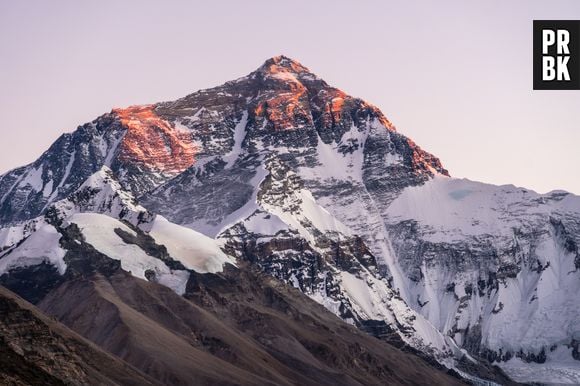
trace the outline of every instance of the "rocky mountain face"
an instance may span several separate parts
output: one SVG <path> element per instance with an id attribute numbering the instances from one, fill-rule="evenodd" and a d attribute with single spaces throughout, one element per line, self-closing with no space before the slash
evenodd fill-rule
<path id="1" fill-rule="evenodd" d="M 475 355 L 498 362 L 517 379 L 549 382 L 578 383 L 578 332 L 580 328 L 580 309 L 575 295 L 580 288 L 580 257 L 578 246 L 580 231 L 580 197 L 559 190 L 544 195 L 512 186 L 495 186 L 463 180 L 436 177 L 423 185 L 406 190 L 388 207 L 385 217 L 393 248 L 403 275 L 408 279 L 404 285 L 405 301 L 423 315 L 439 330 L 452 337 L 456 343 Z"/>
<path id="2" fill-rule="evenodd" d="M 0 281 L 86 336 L 90 323 L 82 311 L 71 317 L 70 302 L 58 303 L 76 288 L 98 303 L 103 296 L 119 308 L 139 308 L 137 300 L 125 298 L 116 281 L 120 271 L 172 290 L 172 294 L 237 320 L 239 308 L 223 310 L 223 284 L 210 291 L 213 300 L 193 295 L 203 287 L 196 281 L 234 280 L 238 289 L 246 285 L 238 281 L 255 271 L 290 285 L 348 323 L 374 336 L 454 369 L 465 377 L 508 382 L 501 372 L 488 364 L 495 362 L 518 380 L 580 382 L 578 344 L 580 340 L 579 303 L 575 295 L 580 285 L 580 198 L 562 191 L 543 195 L 511 186 L 495 186 L 451 178 L 438 160 L 398 131 L 376 107 L 330 86 L 296 61 L 283 56 L 270 59 L 249 75 L 211 89 L 199 91 L 176 101 L 117 109 L 59 138 L 36 162 L 0 176 Z M 122 357 L 131 355 L 112 343 L 106 349 Z M 90 336 L 104 346 L 110 337 Z M 353 378 L 358 382 L 369 383 L 380 378 Z M 162 367 L 174 362 L 170 357 Z"/>
<path id="3" fill-rule="evenodd" d="M 142 207 L 135 205 L 130 193 L 115 190 L 120 186 L 111 177 L 111 169 L 104 169 L 89 178 L 74 195 L 52 205 L 43 217 L 35 219 L 29 236 L 4 250 L 0 258 L 0 283 L 35 303 L 38 309 L 0 287 L 0 349 L 3 353 L 0 377 L 10 384 L 82 384 L 265 385 L 464 384 L 458 373 L 394 347 L 350 326 L 299 291 L 224 254 L 213 239 L 150 214 Z M 107 366 L 103 374 L 95 373 L 95 366 Z M 116 357 L 113 368 L 105 362 Z M 127 371 L 117 371 L 122 364 Z M 93 212 L 98 207 L 103 213 Z"/>

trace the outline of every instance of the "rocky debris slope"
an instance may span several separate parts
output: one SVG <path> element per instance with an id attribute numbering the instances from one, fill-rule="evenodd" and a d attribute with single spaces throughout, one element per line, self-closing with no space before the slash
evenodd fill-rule
<path id="1" fill-rule="evenodd" d="M 49 294 L 39 303 L 39 307 L 75 330 L 164 384 L 190 384 L 193 378 L 197 384 L 316 385 L 407 384 L 461 384 L 460 380 L 412 355 L 377 340 L 345 324 L 314 302 L 269 277 L 255 273 L 244 266 L 237 268 L 230 265 L 223 272 L 215 274 L 193 274 L 183 297 L 163 286 L 131 277 L 120 270 L 107 277 L 101 275 L 69 281 Z M 95 308 L 101 310 L 97 315 L 89 311 Z"/>
<path id="2" fill-rule="evenodd" d="M 159 383 L 124 362 L 102 350 L 56 321 L 46 316 L 39 310 L 0 285 L 0 383 L 7 385 L 64 385 L 68 384 L 83 385 L 97 384 L 118 385 L 153 385 Z"/>

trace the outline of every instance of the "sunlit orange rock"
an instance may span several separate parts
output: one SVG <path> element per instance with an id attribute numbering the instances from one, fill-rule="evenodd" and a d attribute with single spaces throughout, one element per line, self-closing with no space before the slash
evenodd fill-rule
<path id="1" fill-rule="evenodd" d="M 355 116 L 359 114 L 364 116 L 368 115 L 377 119 L 380 124 L 390 131 L 397 131 L 394 127 L 376 106 L 348 95 L 344 92 L 336 88 L 328 86 L 325 82 L 315 77 L 308 69 L 299 63 L 284 56 L 277 56 L 268 60 L 256 71 L 262 80 L 270 83 L 264 88 L 268 91 L 258 95 L 258 100 L 253 110 L 254 118 L 267 120 L 273 130 L 291 130 L 307 125 L 314 125 L 314 119 L 325 128 L 332 128 L 345 122 L 349 115 Z"/>
<path id="2" fill-rule="evenodd" d="M 265 63 L 265 68 L 264 70 L 272 74 L 282 72 L 289 72 L 294 73 L 309 72 L 308 68 L 295 61 L 288 58 L 282 55 L 280 55 L 272 58 Z"/>
<path id="3" fill-rule="evenodd" d="M 297 63 L 281 57 L 275 57 L 262 68 L 262 71 L 268 79 L 279 82 L 280 86 L 276 93 L 262 102 L 256 107 L 255 112 L 256 116 L 261 117 L 266 117 L 276 130 L 285 130 L 295 128 L 305 124 L 312 124 L 312 118 L 308 104 L 307 88 L 298 80 L 297 74 L 308 70 L 306 68 Z"/>
<path id="4" fill-rule="evenodd" d="M 113 113 L 117 115 L 127 131 L 120 145 L 119 159 L 142 165 L 153 171 L 171 175 L 179 173 L 194 164 L 198 147 L 194 142 L 190 133 L 175 129 L 169 122 L 162 119 L 155 113 L 152 105 L 144 105 L 140 106 L 133 106 L 123 109 L 113 109 Z"/>
<path id="5" fill-rule="evenodd" d="M 344 105 L 344 97 L 342 96 L 338 96 L 334 98 L 333 98 L 330 103 L 329 109 L 332 116 L 335 121 L 339 121 L 341 118 L 342 109 Z"/>
<path id="6" fill-rule="evenodd" d="M 425 171 L 433 173 L 437 170 L 444 175 L 449 176 L 448 170 L 444 169 L 439 159 L 431 154 L 426 152 L 417 145 L 414 141 L 409 138 L 406 138 L 406 143 L 407 141 L 409 147 L 412 152 L 412 165 L 415 170 L 421 171 Z"/>
<path id="7" fill-rule="evenodd" d="M 324 98 L 323 106 L 322 117 L 321 116 L 323 126 L 328 127 L 334 126 L 339 123 L 342 119 L 343 109 L 345 105 L 345 99 L 349 97 L 345 93 L 340 90 L 336 89 L 332 89 L 328 91 L 328 94 Z"/>
<path id="8" fill-rule="evenodd" d="M 312 125 L 312 118 L 306 106 L 304 104 L 308 102 L 301 99 L 304 91 L 295 94 L 291 93 L 286 93 L 280 94 L 273 98 L 267 100 L 264 105 L 265 114 L 269 122 L 271 122 L 275 129 L 282 130 L 294 128 L 304 124 L 308 124 Z"/>
<path id="9" fill-rule="evenodd" d="M 262 117 L 264 113 L 264 103 L 261 103 L 256 107 L 254 112 L 256 117 Z"/>

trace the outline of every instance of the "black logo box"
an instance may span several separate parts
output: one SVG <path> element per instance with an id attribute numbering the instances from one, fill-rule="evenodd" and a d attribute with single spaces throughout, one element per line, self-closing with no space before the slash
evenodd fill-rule
<path id="1" fill-rule="evenodd" d="M 580 20 L 533 20 L 533 90 L 580 90 Z M 543 81 L 542 76 L 542 58 L 544 55 L 542 51 L 542 31 L 546 29 L 555 30 L 567 30 L 570 35 L 570 41 L 568 45 L 570 56 L 568 63 L 568 70 L 570 77 L 570 81 L 562 80 Z M 556 44 L 549 47 L 548 55 L 556 57 L 558 55 L 556 51 Z"/>

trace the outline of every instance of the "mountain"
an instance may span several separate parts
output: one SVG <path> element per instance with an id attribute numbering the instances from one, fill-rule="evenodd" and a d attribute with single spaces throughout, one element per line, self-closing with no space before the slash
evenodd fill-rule
<path id="1" fill-rule="evenodd" d="M 498 365 L 519 381 L 580 382 L 580 302 L 575 295 L 580 284 L 580 197 L 558 191 L 543 195 L 512 186 L 495 186 L 451 178 L 439 160 L 398 131 L 378 108 L 329 85 L 298 62 L 281 55 L 268 60 L 252 74 L 171 102 L 116 109 L 62 136 L 36 162 L 0 176 L 0 282 L 87 337 L 90 309 L 66 307 L 77 304 L 69 297 L 78 291 L 99 305 L 104 297 L 116 310 L 137 309 L 140 314 L 145 306 L 125 293 L 157 290 L 160 284 L 173 290 L 165 292 L 240 323 L 239 305 L 224 306 L 221 302 L 233 295 L 244 297 L 243 287 L 256 280 L 265 288 L 255 288 L 244 298 L 254 309 L 271 290 L 266 280 L 278 280 L 301 293 L 298 310 L 311 308 L 308 297 L 356 328 L 433 363 L 442 365 L 473 381 L 488 379 L 499 383 L 508 383 Z M 207 279 L 218 287 L 208 290 L 213 300 L 200 300 L 198 293 Z M 121 289 L 118 276 L 130 271 L 135 288 Z M 128 351 L 145 352 L 150 361 L 154 352 L 137 344 Z M 136 321 L 118 335 L 144 330 Z M 170 357 L 152 373 L 168 371 L 166 366 L 177 363 Z M 242 293 L 231 292 L 220 280 L 232 281 Z M 109 339 L 97 335 L 88 338 L 105 346 Z M 326 326 L 328 316 L 319 315 L 315 325 Z M 123 345 L 106 349 L 121 357 L 130 353 L 114 351 Z M 183 324 L 168 321 L 170 333 Z M 362 362 L 375 363 L 375 350 Z M 312 354 L 312 347 L 298 339 L 304 349 Z M 353 378 L 366 384 L 373 378 Z M 336 358 L 336 353 L 319 355 Z"/>
<path id="2" fill-rule="evenodd" d="M 6 370 L 8 379 L 21 375 L 22 383 L 35 382 L 32 377 L 45 377 L 55 384 L 75 383 L 86 384 L 119 384 L 226 385 L 271 385 L 462 384 L 458 374 L 372 337 L 345 323 L 297 290 L 251 268 L 247 263 L 235 261 L 222 252 L 213 239 L 170 222 L 160 216 L 150 217 L 143 207 L 135 205 L 130 193 L 118 191 L 118 182 L 112 180 L 111 171 L 105 167 L 87 180 L 74 195 L 51 206 L 46 215 L 31 222 L 35 229 L 22 241 L 4 251 L 0 259 L 0 282 L 36 304 L 37 309 L 21 300 L 1 316 L 9 321 L 5 329 L 0 328 L 0 342 L 11 342 L 14 335 L 25 343 L 12 349 L 8 364 L 19 365 L 16 354 L 22 356 L 38 348 L 29 349 L 31 339 L 50 345 L 51 351 L 38 354 L 43 360 L 39 369 L 36 360 L 24 362 L 28 367 Z M 54 368 L 54 358 L 67 358 L 68 352 L 60 346 L 60 332 L 65 329 L 60 322 L 110 354 L 131 371 L 117 373 L 109 380 L 91 372 L 96 362 L 90 351 L 78 358 L 81 348 L 73 347 L 71 369 Z M 29 323 L 30 313 L 44 324 L 39 326 Z M 77 378 L 74 371 L 83 371 L 84 378 Z M 21 308 L 32 310 L 22 315 Z M 135 225 L 126 219 L 138 219 Z M 96 207 L 104 212 L 93 212 Z"/>

